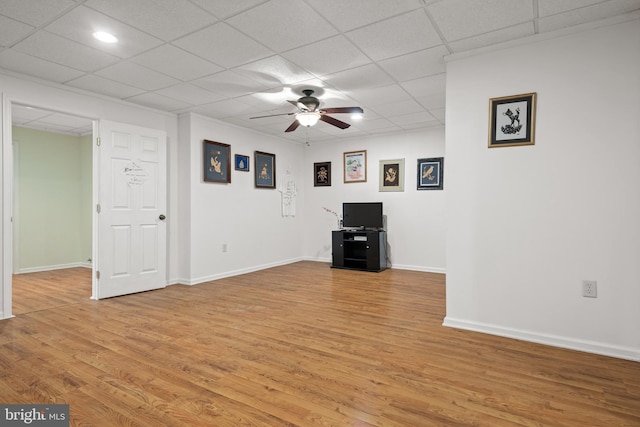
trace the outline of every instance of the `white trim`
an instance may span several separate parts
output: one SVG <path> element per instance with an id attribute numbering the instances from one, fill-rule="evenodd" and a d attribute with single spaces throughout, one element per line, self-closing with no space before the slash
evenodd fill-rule
<path id="1" fill-rule="evenodd" d="M 75 263 L 70 263 L 57 265 L 43 266 L 23 268 L 18 269 L 14 274 L 25 274 L 37 272 L 49 271 L 80 267 L 85 268 L 92 268 L 92 264 L 88 262 L 77 262 Z"/>
<path id="2" fill-rule="evenodd" d="M 254 272 L 271 268 L 290 264 L 305 260 L 301 258 L 295 258 L 293 259 L 285 260 L 277 262 L 255 266 L 243 269 L 235 270 L 217 274 L 193 279 L 178 279 L 176 283 L 186 285 L 196 285 L 225 278 L 231 277 Z"/>
<path id="3" fill-rule="evenodd" d="M 640 362 L 640 348 L 625 347 L 612 345 L 605 343 L 583 340 L 560 336 L 538 333 L 510 328 L 478 322 L 472 322 L 460 319 L 456 319 L 446 316 L 443 322 L 443 326 L 483 333 L 551 346 L 607 356 L 634 361 Z"/>
<path id="4" fill-rule="evenodd" d="M 0 258 L 0 291 L 2 295 L 0 302 L 2 314 L 0 318 L 4 319 L 13 317 L 12 312 L 12 283 L 11 279 L 13 267 L 12 263 L 13 253 L 12 221 L 11 216 L 13 211 L 12 206 L 13 167 L 12 140 L 11 100 L 4 94 L 2 94 L 2 108 L 1 122 L 2 132 L 1 156 L 2 170 L 0 173 L 0 233 L 1 237 Z"/>
<path id="5" fill-rule="evenodd" d="M 406 265 L 398 264 L 394 264 L 387 262 L 387 268 L 390 269 L 405 270 L 422 272 L 442 274 L 446 274 L 446 269 L 441 267 L 423 266 Z M 306 261 L 310 261 L 327 263 L 332 264 L 332 258 L 324 258 L 304 257 L 303 260 Z"/>

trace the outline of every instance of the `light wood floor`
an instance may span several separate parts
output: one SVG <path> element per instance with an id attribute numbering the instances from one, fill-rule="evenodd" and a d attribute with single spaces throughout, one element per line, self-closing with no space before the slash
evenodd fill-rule
<path id="1" fill-rule="evenodd" d="M 14 315 L 18 315 L 78 303 L 90 298 L 92 289 L 91 277 L 92 269 L 79 267 L 66 269 L 13 275 L 12 280 L 12 310 Z"/>
<path id="2" fill-rule="evenodd" d="M 0 400 L 9 403 L 70 403 L 71 425 L 78 426 L 452 426 L 640 426 L 640 363 L 598 356 L 442 327 L 445 310 L 445 291 L 443 275 L 396 270 L 372 273 L 330 269 L 326 263 L 303 262 L 190 287 L 177 285 L 162 290 L 99 301 L 84 298 L 75 303 L 35 311 L 0 322 Z"/>

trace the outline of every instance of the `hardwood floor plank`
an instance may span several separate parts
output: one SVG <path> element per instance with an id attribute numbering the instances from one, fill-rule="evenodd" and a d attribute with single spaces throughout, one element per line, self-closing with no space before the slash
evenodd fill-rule
<path id="1" fill-rule="evenodd" d="M 85 268 L 33 276 L 33 293 L 29 291 L 29 279 L 21 285 L 25 294 L 38 295 L 38 304 L 22 305 L 26 313 L 0 323 L 0 399 L 18 403 L 69 403 L 73 425 L 112 426 L 386 426 L 640 426 L 640 363 L 632 362 L 444 327 L 445 295 L 444 275 L 388 269 L 378 274 L 334 269 L 322 263 L 301 262 L 194 286 L 175 285 L 165 289 L 99 301 L 89 300 L 90 286 L 80 298 L 74 285 L 66 296 L 60 283 L 79 283 L 87 279 Z M 46 297 L 56 289 L 57 298 Z"/>

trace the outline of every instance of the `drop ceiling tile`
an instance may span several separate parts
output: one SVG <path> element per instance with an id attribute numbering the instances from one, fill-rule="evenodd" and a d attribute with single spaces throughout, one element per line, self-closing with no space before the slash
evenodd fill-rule
<path id="1" fill-rule="evenodd" d="M 81 76 L 84 72 L 54 63 L 38 58 L 21 53 L 11 49 L 0 52 L 0 68 L 23 74 L 32 76 L 59 83 L 65 82 L 72 79 Z"/>
<path id="2" fill-rule="evenodd" d="M 282 56 L 313 74 L 317 76 L 321 76 L 364 65 L 371 62 L 356 46 L 343 36 L 340 35 L 283 53 Z"/>
<path id="3" fill-rule="evenodd" d="M 24 123 L 39 119 L 48 115 L 52 113 L 51 112 L 31 107 L 18 104 L 12 104 L 11 108 L 12 120 L 15 123 Z"/>
<path id="4" fill-rule="evenodd" d="M 636 0 L 622 0 L 618 1 L 609 1 L 551 16 L 540 18 L 538 22 L 540 32 L 542 33 L 599 20 L 637 10 L 640 6 L 640 1 Z"/>
<path id="5" fill-rule="evenodd" d="M 394 116 L 390 118 L 390 121 L 399 126 L 405 127 L 408 126 L 424 126 L 428 124 L 428 123 L 437 122 L 437 121 L 429 112 L 425 111 L 420 111 L 407 114 Z"/>
<path id="6" fill-rule="evenodd" d="M 4 16 L 0 15 L 0 46 L 9 46 L 23 37 L 27 36 L 34 28 L 34 27 Z"/>
<path id="7" fill-rule="evenodd" d="M 273 54 L 270 50 L 225 23 L 218 23 L 175 41 L 173 44 L 185 50 L 226 68 L 230 68 L 260 59 L 264 58 Z"/>
<path id="8" fill-rule="evenodd" d="M 177 84 L 181 81 L 154 71 L 128 61 L 123 61 L 98 71 L 95 74 L 127 85 L 142 89 L 152 91 Z"/>
<path id="9" fill-rule="evenodd" d="M 195 4 L 206 10 L 215 16 L 221 19 L 227 18 L 246 10 L 265 1 L 263 0 L 218 0 L 214 1 L 208 0 L 190 0 Z"/>
<path id="10" fill-rule="evenodd" d="M 134 87 L 112 80 L 92 74 L 88 74 L 68 82 L 66 84 L 70 86 L 89 91 L 121 99 L 141 94 L 145 90 Z"/>
<path id="11" fill-rule="evenodd" d="M 146 93 L 126 99 L 127 101 L 164 111 L 173 111 L 183 109 L 189 107 L 190 104 L 171 98 L 160 95 L 156 93 Z"/>
<path id="12" fill-rule="evenodd" d="M 405 14 L 352 31 L 346 34 L 348 38 L 374 60 L 382 60 L 440 45 L 442 41 L 429 19 L 422 9 Z"/>
<path id="13" fill-rule="evenodd" d="M 412 114 L 418 111 L 424 111 L 424 108 L 413 99 L 398 102 L 382 103 L 371 108 L 383 117 L 390 118 L 403 115 Z"/>
<path id="14" fill-rule="evenodd" d="M 217 21 L 213 16 L 186 0 L 88 0 L 85 5 L 161 39 L 167 41 L 177 38 Z"/>
<path id="15" fill-rule="evenodd" d="M 423 107 L 430 111 L 442 109 L 444 111 L 446 104 L 446 93 L 444 89 L 440 92 L 434 92 L 430 94 L 422 96 L 416 96 L 416 101 L 420 103 Z"/>
<path id="16" fill-rule="evenodd" d="M 45 29 L 50 32 L 121 58 L 127 58 L 150 49 L 163 43 L 160 39 L 154 37 L 87 7 L 80 6 L 48 25 Z M 112 34 L 118 38 L 118 42 L 113 44 L 105 43 L 99 41 L 92 36 L 95 31 L 104 31 Z"/>
<path id="17" fill-rule="evenodd" d="M 2 0 L 0 7 L 0 14 L 7 16 L 32 26 L 37 27 L 43 24 L 78 4 L 71 0 Z"/>
<path id="18" fill-rule="evenodd" d="M 239 73 L 258 82 L 262 82 L 266 85 L 272 82 L 271 87 L 279 87 L 285 85 L 291 85 L 314 78 L 315 77 L 301 68 L 288 61 L 281 56 L 277 55 L 241 66 L 235 69 Z"/>
<path id="19" fill-rule="evenodd" d="M 556 0 L 538 0 L 538 14 L 540 17 L 544 17 L 557 14 L 599 3 L 602 3 L 603 0 L 564 0 L 560 2 Z"/>
<path id="20" fill-rule="evenodd" d="M 227 20 L 228 23 L 278 53 L 317 41 L 337 34 L 336 29 L 304 2 L 297 0 L 271 0 Z"/>
<path id="21" fill-rule="evenodd" d="M 395 82 L 384 71 L 374 64 L 370 64 L 364 66 L 340 72 L 323 77 L 322 80 L 334 87 L 348 94 L 356 89 L 369 88 L 387 85 Z"/>
<path id="22" fill-rule="evenodd" d="M 39 31 L 14 46 L 14 49 L 20 52 L 83 71 L 92 71 L 104 67 L 117 61 L 116 57 L 103 52 L 44 31 Z"/>
<path id="23" fill-rule="evenodd" d="M 228 117 L 233 117 L 239 115 L 246 114 L 248 118 L 254 110 L 253 107 L 233 99 L 229 99 L 209 104 L 202 105 L 194 108 L 194 111 L 204 115 L 222 119 Z"/>
<path id="24" fill-rule="evenodd" d="M 408 54 L 398 57 L 386 60 L 380 62 L 379 65 L 397 81 L 406 81 L 430 75 L 442 73 L 446 70 L 443 57 L 449 54 L 448 49 L 442 45 L 436 47 Z"/>
<path id="25" fill-rule="evenodd" d="M 450 1 L 436 2 L 426 7 L 428 11 L 434 19 L 443 35 L 448 42 L 453 41 L 504 28 L 530 20 L 534 18 L 533 0 L 484 0 L 480 2 L 471 2 L 467 0 L 448 0 Z"/>
<path id="26" fill-rule="evenodd" d="M 351 91 L 351 95 L 356 99 L 358 103 L 370 106 L 374 106 L 387 103 L 392 103 L 396 102 L 407 101 L 411 99 L 410 95 L 400 86 L 396 84 L 389 85 L 378 87 L 373 90 L 368 88 L 362 89 L 358 89 Z"/>
<path id="27" fill-rule="evenodd" d="M 185 51 L 172 45 L 166 44 L 153 49 L 131 59 L 131 61 L 138 64 L 157 71 L 183 81 L 187 81 L 195 79 L 221 71 L 222 68 L 206 60 Z"/>
<path id="28" fill-rule="evenodd" d="M 207 104 L 225 99 L 225 96 L 218 93 L 212 92 L 188 83 L 183 83 L 155 91 L 155 93 L 171 98 L 179 100 L 192 105 Z"/>
<path id="29" fill-rule="evenodd" d="M 229 70 L 218 73 L 196 80 L 192 81 L 193 84 L 206 90 L 223 95 L 227 98 L 236 98 L 254 92 L 258 92 L 267 88 L 264 84 L 260 83 L 233 70 Z"/>
<path id="30" fill-rule="evenodd" d="M 313 7 L 322 15 L 334 25 L 342 31 L 348 31 L 369 24 L 383 20 L 419 8 L 423 6 L 419 0 L 405 0 L 383 1 L 359 0 L 351 0 L 347 2 L 343 0 L 324 0 L 313 4 Z"/>
<path id="31" fill-rule="evenodd" d="M 479 35 L 473 37 L 451 42 L 447 45 L 454 53 L 466 51 L 482 47 L 511 41 L 517 39 L 534 35 L 535 31 L 534 25 L 532 21 L 516 25 L 506 28 Z"/>
<path id="32" fill-rule="evenodd" d="M 40 119 L 39 121 L 43 123 L 51 124 L 55 124 L 69 128 L 77 128 L 84 127 L 91 124 L 91 120 L 87 119 L 87 118 L 60 113 L 54 113 Z"/>
<path id="33" fill-rule="evenodd" d="M 436 75 L 425 77 L 401 83 L 401 86 L 407 90 L 413 97 L 422 97 L 434 94 L 446 92 L 446 77 L 444 73 Z"/>

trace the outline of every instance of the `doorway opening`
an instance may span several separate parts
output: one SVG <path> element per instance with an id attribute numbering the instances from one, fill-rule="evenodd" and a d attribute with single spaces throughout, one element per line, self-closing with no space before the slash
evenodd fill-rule
<path id="1" fill-rule="evenodd" d="M 92 206 L 93 188 L 92 184 L 93 164 L 93 120 L 86 118 L 22 104 L 12 103 L 13 183 L 13 218 L 12 313 L 17 315 L 74 303 L 91 298 L 92 284 L 92 265 L 93 231 Z"/>

